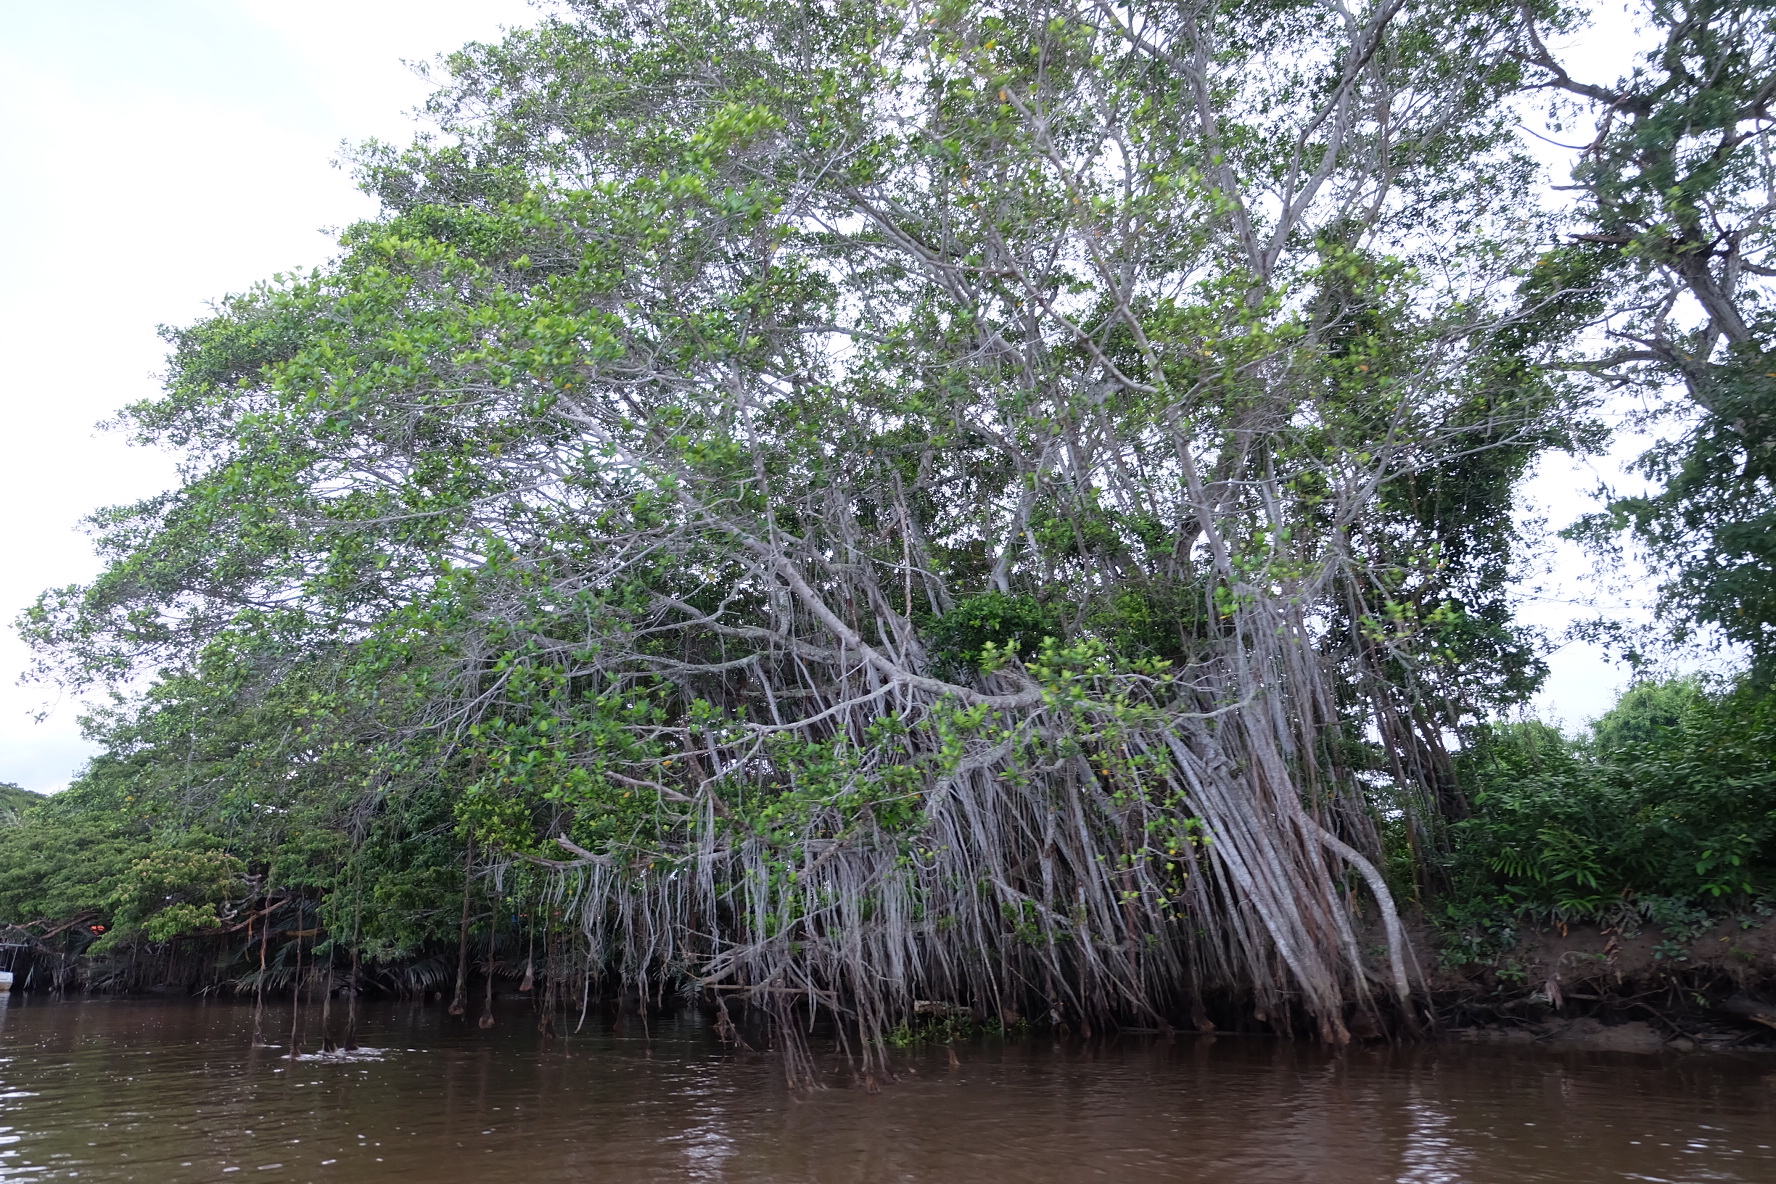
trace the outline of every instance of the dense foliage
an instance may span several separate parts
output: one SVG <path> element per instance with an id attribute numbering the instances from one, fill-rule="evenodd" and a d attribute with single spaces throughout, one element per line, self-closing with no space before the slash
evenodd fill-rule
<path id="1" fill-rule="evenodd" d="M 406 149 L 367 145 L 358 166 L 384 214 L 348 230 L 332 266 L 258 287 L 172 334 L 166 393 L 124 413 L 139 438 L 184 456 L 182 487 L 93 519 L 108 569 L 93 585 L 47 593 L 24 624 L 57 676 L 83 686 L 153 673 L 153 689 L 94 718 L 108 751 L 75 787 L 1 836 L 0 909 L 19 920 L 103 916 L 109 944 L 209 939 L 239 982 L 266 982 L 270 927 L 285 958 L 455 962 L 459 1005 L 473 949 L 541 962 L 545 982 L 697 989 L 768 1011 L 825 1010 L 873 1045 L 921 999 L 1081 1025 L 1204 1013 L 1205 1000 L 1340 1041 L 1353 1014 L 1413 1023 L 1415 981 L 1380 856 L 1395 832 L 1431 871 L 1513 810 L 1471 770 L 1530 750 L 1505 731 L 1456 758 L 1449 745 L 1532 693 L 1542 673 L 1533 635 L 1512 622 L 1513 487 L 1543 450 L 1587 446 L 1588 387 L 1557 365 L 1607 303 L 1593 276 L 1573 276 L 1516 139 L 1509 101 L 1527 82 L 1529 22 L 1565 18 L 1509 4 L 1147 5 L 582 1 L 496 45 L 465 48 L 428 111 L 438 128 Z"/>
<path id="2" fill-rule="evenodd" d="M 1713 689 L 1690 679 L 1637 685 L 1578 742 L 1536 722 L 1492 727 L 1463 757 L 1465 777 L 1475 790 L 1475 814 L 1456 825 L 1451 902 L 1440 911 L 1459 926 L 1508 926 L 1524 919 L 1558 922 L 1606 919 L 1634 913 L 1660 923 L 1708 909 L 1776 904 L 1776 698 L 1747 684 Z"/>
<path id="3" fill-rule="evenodd" d="M 0 783 L 0 816 L 12 815 L 39 800 L 40 795 L 34 794 L 13 783 Z"/>

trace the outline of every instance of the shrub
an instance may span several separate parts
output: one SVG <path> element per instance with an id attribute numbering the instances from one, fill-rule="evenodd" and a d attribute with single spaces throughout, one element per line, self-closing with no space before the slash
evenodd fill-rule
<path id="1" fill-rule="evenodd" d="M 1445 919 L 1470 926 L 1508 914 L 1562 921 L 1594 918 L 1628 905 L 1655 922 L 1673 909 L 1690 913 L 1700 904 L 1714 909 L 1776 892 L 1776 697 L 1744 684 L 1711 689 L 1692 679 L 1633 687 L 1579 742 L 1535 721 L 1488 727 L 1462 757 L 1460 772 L 1476 804 L 1473 817 L 1456 824 Z"/>

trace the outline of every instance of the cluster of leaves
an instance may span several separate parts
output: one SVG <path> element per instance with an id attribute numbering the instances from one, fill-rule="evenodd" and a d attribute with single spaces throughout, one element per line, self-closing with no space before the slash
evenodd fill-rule
<path id="1" fill-rule="evenodd" d="M 134 863 L 148 855 L 147 832 L 112 807 L 112 803 L 93 800 L 93 796 L 74 789 L 23 806 L 14 814 L 10 825 L 0 826 L 0 921 L 21 925 L 40 920 L 57 923 L 82 918 L 102 919 L 108 899 L 124 884 Z"/>
<path id="2" fill-rule="evenodd" d="M 10 822 L 16 822 L 21 811 L 41 800 L 41 796 L 12 783 L 0 783 L 0 825 Z"/>
<path id="3" fill-rule="evenodd" d="M 0 827 L 0 920 L 38 938 L 64 934 L 96 952 L 139 940 L 160 941 L 177 936 L 215 932 L 223 925 L 217 909 L 249 896 L 245 864 L 201 831 L 169 832 L 156 841 L 151 815 L 100 774 L 20 811 L 12 825 Z"/>
<path id="4" fill-rule="evenodd" d="M 1578 741 L 1535 721 L 1494 726 L 1461 758 L 1462 772 L 1474 799 L 1474 815 L 1452 827 L 1457 841 L 1447 869 L 1454 887 L 1436 911 L 1453 933 L 1502 932 L 1521 920 L 1565 922 L 1606 918 L 1629 910 L 1656 922 L 1750 904 L 1776 893 L 1776 696 L 1747 681 L 1715 688 L 1692 679 L 1637 684 Z"/>
<path id="5" fill-rule="evenodd" d="M 359 811 L 375 754 L 327 740 L 346 696 L 315 680 L 323 661 L 288 669 L 284 678 L 243 690 L 238 669 L 214 653 L 198 672 L 167 677 L 141 701 L 103 712 L 89 723 L 109 744 L 70 788 L 18 811 L 15 825 L 0 827 L 0 919 L 41 935 L 100 926 L 94 952 L 175 938 L 228 939 L 245 933 L 248 915 L 274 901 L 285 907 L 321 905 L 330 930 L 354 933 L 371 962 L 404 960 L 452 935 L 461 893 L 461 845 L 454 833 L 453 795 L 409 792 L 393 810 Z"/>

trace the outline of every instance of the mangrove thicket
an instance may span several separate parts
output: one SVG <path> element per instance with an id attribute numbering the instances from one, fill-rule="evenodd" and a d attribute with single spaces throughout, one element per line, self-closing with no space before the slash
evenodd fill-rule
<path id="1" fill-rule="evenodd" d="M 200 322 L 171 329 L 164 390 L 122 411 L 123 431 L 182 458 L 179 487 L 91 518 L 104 574 L 46 595 L 22 620 L 50 678 L 114 693 L 88 724 L 105 749 L 75 784 L 0 831 L 0 912 L 88 985 L 374 986 L 452 992 L 519 976 L 554 1008 L 621 991 L 770 1016 L 786 1044 L 822 1020 L 870 1061 L 886 1033 L 922 1013 L 1095 1029 L 1257 1021 L 1334 1042 L 1428 1023 L 1426 916 L 1463 941 L 1494 941 L 1504 918 L 1597 916 L 1613 908 L 1752 908 L 1771 893 L 1770 550 L 1771 3 L 1650 5 L 1656 46 L 1624 81 L 1575 79 L 1553 49 L 1586 26 L 1558 4 L 1439 0 L 1006 0 L 571 0 L 527 28 L 449 56 L 411 144 L 364 144 L 351 161 L 381 213 L 344 231 L 332 262 L 225 298 Z M 1547 640 L 1514 618 L 1517 577 L 1538 543 L 1516 491 L 1542 455 L 1601 447 L 1605 403 L 1631 389 L 1674 410 L 1644 498 L 1615 501 L 1583 526 L 1595 543 L 1652 548 L 1673 626 L 1741 645 L 1751 664 L 1726 684 L 1650 682 L 1583 743 L 1514 717 L 1542 681 Z M 1582 140 L 1574 191 L 1551 196 L 1519 121 L 1550 102 Z"/>

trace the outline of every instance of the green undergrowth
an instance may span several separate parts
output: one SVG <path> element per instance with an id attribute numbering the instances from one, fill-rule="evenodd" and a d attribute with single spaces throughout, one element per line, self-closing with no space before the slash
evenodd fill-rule
<path id="1" fill-rule="evenodd" d="M 1007 1022 L 995 1018 L 979 1021 L 966 1014 L 956 1012 L 942 1015 L 917 1015 L 904 1020 L 889 1031 L 885 1040 L 892 1046 L 902 1048 L 955 1043 L 988 1037 L 1015 1038 L 1028 1034 L 1031 1030 L 1030 1021 L 1023 1019 Z"/>
<path id="2" fill-rule="evenodd" d="M 1447 964 L 1494 962 L 1516 945 L 1523 927 L 1595 923 L 1629 937 L 1650 926 L 1664 935 L 1658 957 L 1679 961 L 1684 945 L 1717 926 L 1752 927 L 1776 911 L 1776 693 L 1752 683 L 1681 679 L 1637 684 L 1577 739 L 1535 720 L 1487 727 L 1460 759 L 1461 777 L 1474 805 L 1471 816 L 1451 825 L 1451 850 L 1443 869 L 1448 887 L 1430 909 Z"/>

